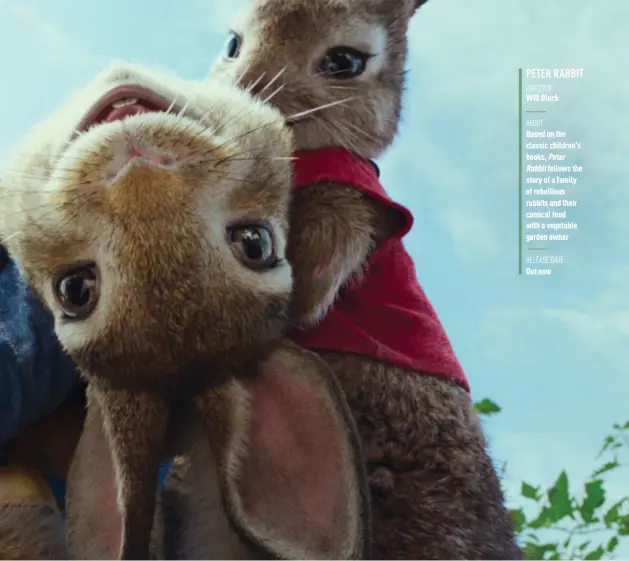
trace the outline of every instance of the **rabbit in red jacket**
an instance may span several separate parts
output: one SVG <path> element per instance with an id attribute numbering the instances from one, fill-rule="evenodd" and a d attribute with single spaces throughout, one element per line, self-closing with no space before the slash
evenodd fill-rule
<path id="1" fill-rule="evenodd" d="M 443 328 L 415 276 L 414 266 L 400 240 L 413 224 L 409 211 L 388 198 L 369 159 L 379 156 L 393 140 L 400 116 L 409 19 L 426 0 L 253 0 L 236 16 L 224 51 L 209 72 L 234 81 L 280 109 L 291 124 L 296 138 L 291 226 L 287 254 L 294 268 L 293 314 L 300 327 L 292 334 L 297 343 L 316 351 L 333 367 L 347 396 L 362 438 L 370 480 L 375 558 L 397 559 L 516 559 L 521 557 L 500 487 L 477 416 L 472 408 L 468 384 Z"/>

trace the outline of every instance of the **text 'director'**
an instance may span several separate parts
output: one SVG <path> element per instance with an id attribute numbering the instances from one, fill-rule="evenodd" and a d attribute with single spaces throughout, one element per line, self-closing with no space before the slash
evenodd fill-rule
<path id="1" fill-rule="evenodd" d="M 576 209 L 579 204 L 579 192 L 583 187 L 580 180 L 583 169 L 580 154 L 584 147 L 580 138 L 570 130 L 569 105 L 574 91 L 573 82 L 583 80 L 584 68 L 526 68 L 519 70 L 519 174 L 518 182 L 519 232 L 519 274 L 538 277 L 558 274 L 567 259 L 566 245 L 574 241 L 579 227 Z"/>

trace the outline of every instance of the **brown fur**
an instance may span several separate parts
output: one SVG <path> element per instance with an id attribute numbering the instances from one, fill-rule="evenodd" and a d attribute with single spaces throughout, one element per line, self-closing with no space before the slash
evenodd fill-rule
<path id="1" fill-rule="evenodd" d="M 110 389 L 99 380 L 88 385 L 88 415 L 69 475 L 68 502 L 68 525 L 70 529 L 70 545 L 75 556 L 88 559 L 101 557 L 116 558 L 119 552 L 122 559 L 148 558 L 155 511 L 155 485 L 159 460 L 165 447 L 168 418 L 168 403 L 149 394 L 134 394 L 122 389 Z M 120 520 L 102 516 L 103 510 L 120 510 Z M 110 447 L 113 452 L 113 465 L 107 470 L 109 455 L 103 456 Z M 95 486 L 93 479 L 103 480 L 102 486 Z M 94 489 L 102 489 L 104 493 L 95 493 Z"/>
<path id="2" fill-rule="evenodd" d="M 0 527 L 0 558 L 5 559 L 67 559 L 69 554 L 65 535 L 63 519 L 47 484 L 38 471 L 13 462 L 7 467 L 0 468 Z"/>
<path id="3" fill-rule="evenodd" d="M 328 296 L 333 285 L 342 277 L 347 278 L 349 272 L 359 272 L 378 242 L 397 226 L 397 217 L 383 208 L 379 202 L 366 198 L 354 188 L 326 183 L 309 187 L 294 196 L 291 207 L 291 233 L 287 249 L 287 256 L 294 269 L 294 287 L 291 302 L 291 313 L 305 324 L 306 319 L 314 316 Z"/>
<path id="4" fill-rule="evenodd" d="M 334 102 L 348 101 L 319 111 L 293 125 L 297 149 L 314 149 L 341 143 L 367 158 L 375 158 L 390 145 L 399 124 L 407 47 L 406 32 L 410 15 L 424 2 L 414 3 L 410 0 L 252 0 L 247 9 L 247 17 L 233 30 L 243 36 L 242 53 L 236 60 L 226 60 L 220 55 L 209 72 L 213 75 L 224 76 L 266 98 L 288 116 Z M 352 44 L 367 50 L 370 46 L 361 35 L 373 25 L 382 26 L 387 33 L 382 55 L 384 60 L 376 74 L 335 82 L 331 88 L 325 80 L 317 77 L 313 68 L 329 47 L 348 44 L 341 35 L 334 40 L 334 32 L 352 36 Z M 272 94 L 281 85 L 281 91 Z"/>
<path id="5" fill-rule="evenodd" d="M 0 554 L 2 559 L 11 560 L 62 560 L 70 558 L 69 552 L 65 538 L 65 529 L 63 517 L 57 508 L 46 504 L 17 504 L 0 507 Z"/>
<path id="6" fill-rule="evenodd" d="M 374 558 L 387 559 L 394 551 L 396 559 L 517 559 L 521 555 L 514 543 L 511 522 L 505 511 L 500 487 L 492 463 L 485 450 L 486 445 L 476 413 L 471 409 L 468 392 L 435 377 L 408 372 L 372 361 L 330 352 L 321 353 L 322 357 L 333 367 L 347 395 L 363 441 L 372 494 L 374 527 Z"/>
<path id="7" fill-rule="evenodd" d="M 107 72 L 36 131 L 19 154 L 0 188 L 0 195 L 9 212 L 0 214 L 0 235 L 25 276 L 55 316 L 55 333 L 88 381 L 86 418 L 69 472 L 67 507 L 71 554 L 80 558 L 147 559 L 151 537 L 165 543 L 169 528 L 154 524 L 156 468 L 161 455 L 176 450 L 188 455 L 208 493 L 220 496 L 223 507 L 189 522 L 222 528 L 219 541 L 233 533 L 249 547 L 275 557 L 358 558 L 369 553 L 369 511 L 361 449 L 346 401 L 327 365 L 319 357 L 284 341 L 292 271 L 284 258 L 289 198 L 291 138 L 279 113 L 220 83 L 211 88 L 129 66 Z M 113 87 L 131 83 L 144 86 L 168 100 L 185 99 L 188 103 L 179 114 L 156 113 L 95 127 L 70 143 L 74 128 L 92 104 Z M 53 291 L 59 273 L 86 261 L 96 263 L 99 300 L 86 317 L 69 321 Z M 261 273 L 245 266 L 230 245 L 229 224 L 265 220 L 276 239 L 277 266 Z M 138 159 L 119 172 L 130 151 L 166 154 L 171 163 L 160 167 Z M 207 559 L 215 544 L 194 553 Z M 182 408 L 192 414 L 177 419 L 176 411 Z M 31 169 L 43 169 L 42 177 L 33 177 Z M 299 454 L 303 442 L 311 444 Z"/>
<path id="8" fill-rule="evenodd" d="M 375 558 L 406 559 L 513 559 L 521 557 L 495 471 L 485 449 L 486 443 L 467 393 L 447 382 L 421 373 L 408 372 L 358 356 L 321 352 L 321 356 L 332 366 L 348 398 L 366 450 L 373 509 Z M 238 20 L 233 31 L 242 35 L 241 53 L 234 61 L 219 56 L 209 73 L 225 77 L 248 88 L 280 109 L 286 117 L 352 96 L 348 102 L 324 108 L 293 124 L 297 150 L 343 145 L 366 158 L 378 157 L 390 144 L 396 132 L 400 115 L 409 18 L 424 1 L 372 0 L 251 0 L 247 18 Z M 295 282 L 291 309 L 296 320 L 306 325 L 320 318 L 332 302 L 340 285 L 350 276 L 360 274 L 372 250 L 394 227 L 399 217 L 346 186 L 328 183 L 298 190 L 291 205 L 291 232 L 287 252 L 294 269 Z M 386 53 L 376 70 L 356 78 L 331 83 L 315 73 L 316 64 L 328 48 L 339 45 L 361 47 L 359 31 L 380 24 L 386 31 Z M 281 92 L 271 94 L 282 84 Z"/>

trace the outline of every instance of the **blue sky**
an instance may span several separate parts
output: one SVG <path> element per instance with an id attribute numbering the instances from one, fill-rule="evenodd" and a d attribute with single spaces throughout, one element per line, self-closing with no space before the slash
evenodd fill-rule
<path id="1" fill-rule="evenodd" d="M 510 492 L 524 479 L 547 485 L 563 467 L 578 481 L 593 468 L 592 459 L 612 422 L 629 418 L 629 261 L 629 191 L 626 180 L 629 145 L 629 79 L 626 55 L 629 51 L 629 3 L 619 0 L 597 3 L 581 0 L 475 0 L 432 0 L 417 13 L 411 27 L 410 71 L 402 129 L 393 147 L 381 161 L 383 181 L 390 193 L 413 210 L 417 222 L 405 242 L 417 264 L 419 278 L 441 317 L 469 377 L 475 399 L 489 396 L 504 407 L 503 413 L 485 423 L 495 458 L 508 461 Z M 81 86 L 114 58 L 169 68 L 189 78 L 201 78 L 222 44 L 232 12 L 243 0 L 226 3 L 207 0 L 78 2 L 74 0 L 0 0 L 0 50 L 3 54 L 0 100 L 0 169 L 15 143 L 34 123 L 48 114 L 73 89 Z M 553 114 L 553 122 L 584 142 L 578 237 L 565 250 L 569 262 L 548 278 L 517 276 L 517 69 L 521 67 L 584 67 L 584 80 L 565 87 L 570 99 Z M 613 494 L 629 493 L 629 479 L 614 481 Z"/>

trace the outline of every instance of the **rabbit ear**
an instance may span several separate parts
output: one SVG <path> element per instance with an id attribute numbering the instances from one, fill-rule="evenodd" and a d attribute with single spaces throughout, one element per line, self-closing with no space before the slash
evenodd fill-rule
<path id="1" fill-rule="evenodd" d="M 145 395 L 137 396 L 122 390 L 100 389 L 92 381 L 88 387 L 88 405 L 84 428 L 75 453 L 68 477 L 67 502 L 67 515 L 70 544 L 73 557 L 83 559 L 148 559 L 150 539 L 154 519 L 157 472 L 168 420 L 168 408 L 158 397 Z"/>
<path id="2" fill-rule="evenodd" d="M 117 559 L 120 550 L 122 531 L 122 519 L 117 506 L 116 478 L 112 455 L 105 432 L 103 415 L 98 403 L 90 396 L 83 430 L 70 467 L 67 484 L 67 518 L 70 546 L 74 559 Z"/>
<path id="3" fill-rule="evenodd" d="M 228 516 L 240 534 L 256 548 L 275 557 L 290 559 L 364 559 L 368 554 L 370 525 L 365 470 L 355 428 L 347 404 L 330 368 L 315 354 L 287 343 L 268 358 L 249 376 L 208 392 L 197 400 L 218 466 L 219 479 Z"/>
<path id="4" fill-rule="evenodd" d="M 414 0 L 413 14 L 418 8 L 419 8 L 427 2 L 429 0 Z"/>

